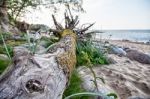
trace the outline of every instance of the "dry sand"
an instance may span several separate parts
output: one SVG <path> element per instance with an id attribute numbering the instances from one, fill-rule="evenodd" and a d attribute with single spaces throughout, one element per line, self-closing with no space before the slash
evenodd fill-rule
<path id="1" fill-rule="evenodd" d="M 132 98 L 135 99 L 150 99 L 150 64 L 142 64 L 136 61 L 131 60 L 124 56 L 120 57 L 116 55 L 112 54 L 110 54 L 109 57 L 113 58 L 118 63 L 107 65 L 94 67 L 95 72 L 99 77 L 103 77 L 106 83 L 105 86 L 106 86 L 113 90 L 118 94 L 119 98 L 120 99 L 128 99 L 135 96 L 142 97 L 144 98 Z M 146 53 L 150 53 L 150 45 L 140 44 L 141 43 L 136 43 L 121 41 L 111 41 L 109 42 L 119 46 L 128 47 L 132 49 L 135 49 L 142 52 Z M 84 80 L 87 75 L 91 75 L 89 71 L 79 72 L 80 73 L 82 78 L 83 78 Z M 84 82 L 85 86 L 88 81 Z M 101 85 L 103 84 L 99 83 L 101 87 Z"/>

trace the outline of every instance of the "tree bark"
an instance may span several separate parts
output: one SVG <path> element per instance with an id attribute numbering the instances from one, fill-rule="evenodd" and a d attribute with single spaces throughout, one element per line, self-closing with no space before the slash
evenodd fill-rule
<path id="1" fill-rule="evenodd" d="M 59 42 L 51 46 L 48 50 L 41 54 L 31 54 L 29 50 L 27 48 L 23 47 L 17 47 L 14 49 L 14 53 L 13 64 L 1 75 L 0 80 L 0 99 L 61 99 L 63 95 L 63 93 L 68 84 L 70 76 L 74 67 L 76 63 L 76 37 L 75 32 L 74 34 L 72 30 L 66 29 L 61 33 L 61 38 Z"/>

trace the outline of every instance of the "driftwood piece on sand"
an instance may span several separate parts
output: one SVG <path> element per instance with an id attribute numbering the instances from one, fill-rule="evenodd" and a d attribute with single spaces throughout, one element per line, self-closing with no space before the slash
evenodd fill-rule
<path id="1" fill-rule="evenodd" d="M 72 30 L 67 29 L 62 32 L 62 36 L 61 40 L 57 43 L 50 47 L 48 51 L 42 54 L 38 54 L 32 55 L 29 51 L 29 50 L 23 47 L 16 47 L 14 50 L 14 54 L 13 65 L 7 69 L 3 75 L 1 75 L 0 80 L 0 99 L 61 99 L 64 91 L 68 83 L 70 75 L 76 63 L 76 53 L 75 55 L 76 44 L 75 35 Z"/>

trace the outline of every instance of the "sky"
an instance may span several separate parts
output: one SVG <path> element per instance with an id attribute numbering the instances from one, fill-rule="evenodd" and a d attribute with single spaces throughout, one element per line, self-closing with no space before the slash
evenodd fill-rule
<path id="1" fill-rule="evenodd" d="M 86 13 L 82 13 L 80 16 L 81 23 L 91 23 L 95 22 L 95 24 L 93 28 L 98 29 L 150 29 L 150 0 L 83 0 L 83 8 L 85 9 Z M 50 26 L 53 24 L 50 22 L 51 16 L 49 12 L 48 14 L 48 8 L 46 11 L 45 9 L 41 12 L 34 12 L 34 17 L 31 17 L 29 14 L 27 17 L 29 22 L 32 23 L 38 23 L 45 24 Z M 58 14 L 59 19 L 61 20 L 60 14 Z M 34 18 L 35 16 L 36 18 L 36 19 Z"/>

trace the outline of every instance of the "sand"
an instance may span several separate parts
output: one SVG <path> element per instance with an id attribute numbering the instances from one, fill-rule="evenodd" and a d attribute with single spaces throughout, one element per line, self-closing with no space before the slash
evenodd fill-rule
<path id="1" fill-rule="evenodd" d="M 114 54 L 109 54 L 108 56 L 114 59 L 117 63 L 108 65 L 101 66 L 101 65 L 98 66 L 93 68 L 97 76 L 104 78 L 105 82 L 106 82 L 105 85 L 108 89 L 112 89 L 114 92 L 118 94 L 119 98 L 120 99 L 129 99 L 132 97 L 132 99 L 150 99 L 150 64 L 142 64 L 136 61 L 131 60 L 124 56 L 121 57 Z M 150 53 L 150 45 L 143 44 L 141 43 L 137 43 L 122 41 L 108 41 L 111 43 L 120 46 L 132 48 L 144 53 Z M 86 70 L 86 71 L 81 70 L 79 73 L 80 73 L 82 78 L 84 79 L 89 75 L 91 75 L 90 71 Z M 98 81 L 98 83 L 100 87 L 98 88 L 102 88 L 102 83 L 99 83 L 101 81 Z M 84 80 L 84 84 L 85 86 L 88 81 L 85 82 Z M 142 97 L 140 98 L 133 98 L 134 97 Z"/>

